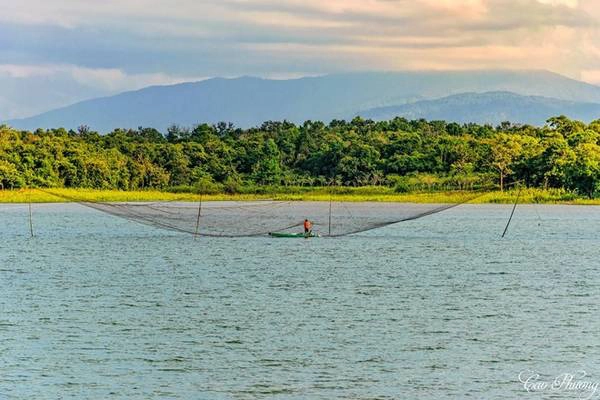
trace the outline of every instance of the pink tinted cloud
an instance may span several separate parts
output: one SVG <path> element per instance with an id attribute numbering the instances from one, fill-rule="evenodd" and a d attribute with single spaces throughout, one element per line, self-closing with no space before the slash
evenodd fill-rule
<path id="1" fill-rule="evenodd" d="M 176 7 L 168 0 L 108 0 L 100 2 L 89 0 L 28 0 L 12 1 L 4 0 L 7 4 L 0 19 L 33 24 L 56 24 L 67 28 L 81 26 L 120 30 L 139 36 L 181 38 L 181 47 L 188 40 L 192 49 L 200 38 L 210 45 L 212 40 L 220 40 L 231 53 L 241 48 L 254 51 L 257 57 L 268 56 L 263 62 L 277 65 L 287 59 L 295 59 L 304 64 L 321 65 L 334 69 L 416 69 L 530 68 L 548 69 L 574 77 L 596 82 L 595 73 L 600 67 L 600 0 L 202 0 L 179 0 Z"/>

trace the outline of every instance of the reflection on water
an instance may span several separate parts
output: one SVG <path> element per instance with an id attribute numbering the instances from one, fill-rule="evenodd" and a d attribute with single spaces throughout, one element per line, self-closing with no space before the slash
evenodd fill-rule
<path id="1" fill-rule="evenodd" d="M 519 372 L 528 368 L 550 376 L 585 369 L 592 380 L 600 381 L 600 324 L 597 319 L 600 303 L 599 245 L 600 209 L 595 207 L 520 206 L 506 239 L 500 239 L 511 206 L 463 206 L 436 215 L 353 237 L 330 239 L 232 239 L 194 238 L 138 225 L 74 205 L 34 205 L 35 239 L 28 238 L 27 208 L 20 205 L 1 205 L 0 252 L 0 398 L 15 399 L 152 399 L 282 399 L 467 398 L 541 398 L 542 394 L 526 393 L 518 380 Z M 555 398 L 576 398 L 573 393 L 560 393 Z"/>

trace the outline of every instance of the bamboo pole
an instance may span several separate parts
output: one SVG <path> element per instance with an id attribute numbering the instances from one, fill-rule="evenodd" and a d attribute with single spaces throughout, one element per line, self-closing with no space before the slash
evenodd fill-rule
<path id="1" fill-rule="evenodd" d="M 522 187 L 519 184 L 519 188 L 518 190 L 516 199 L 514 204 L 509 218 L 505 228 L 502 235 L 502 238 L 504 238 L 507 232 L 513 218 L 519 199 L 521 192 Z"/>
<path id="2" fill-rule="evenodd" d="M 200 220 L 201 216 L 202 206 L 202 195 L 201 193 L 198 208 L 197 219 L 195 228 L 194 239 L 195 240 L 199 233 Z"/>
<path id="3" fill-rule="evenodd" d="M 328 235 L 331 236 L 331 232 L 332 216 L 332 194 L 330 193 L 329 209 L 328 224 Z"/>
<path id="4" fill-rule="evenodd" d="M 33 225 L 32 216 L 32 212 L 31 193 L 29 189 L 28 190 L 28 201 L 29 221 L 29 225 L 30 235 L 33 239 L 34 235 Z"/>

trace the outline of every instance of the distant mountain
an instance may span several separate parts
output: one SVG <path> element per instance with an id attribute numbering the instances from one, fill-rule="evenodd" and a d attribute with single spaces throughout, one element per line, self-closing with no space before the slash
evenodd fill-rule
<path id="1" fill-rule="evenodd" d="M 573 119 L 589 122 L 600 118 L 600 103 L 582 103 L 537 96 L 523 96 L 508 92 L 488 92 L 486 93 L 467 93 L 454 95 L 434 100 L 420 101 L 413 103 L 396 106 L 376 108 L 358 113 L 361 117 L 377 120 L 388 120 L 398 116 L 410 119 L 417 119 L 424 118 L 432 120 L 443 120 L 464 123 L 468 122 L 498 124 L 504 121 L 508 121 L 536 125 L 543 125 L 547 119 L 553 116 L 565 115 Z"/>
<path id="2" fill-rule="evenodd" d="M 309 119 L 326 121 L 345 118 L 375 108 L 407 104 L 425 100 L 433 100 L 459 93 L 474 92 L 506 91 L 525 96 L 541 96 L 567 101 L 600 103 L 600 87 L 573 80 L 547 71 L 467 71 L 463 72 L 432 72 L 352 73 L 286 80 L 271 80 L 248 77 L 232 79 L 217 78 L 204 81 L 167 86 L 156 86 L 108 97 L 86 101 L 28 118 L 8 121 L 13 127 L 25 129 L 60 127 L 73 128 L 85 124 L 103 133 L 119 127 L 151 126 L 163 131 L 172 123 L 191 126 L 197 123 L 227 121 L 242 127 L 256 126 L 267 120 L 288 120 L 299 123 Z M 515 110 L 522 105 L 514 104 Z M 566 113 L 561 109 L 558 114 Z"/>

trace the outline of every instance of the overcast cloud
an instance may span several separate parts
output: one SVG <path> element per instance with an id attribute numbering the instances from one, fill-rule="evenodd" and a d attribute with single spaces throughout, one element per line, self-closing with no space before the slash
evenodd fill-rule
<path id="1" fill-rule="evenodd" d="M 600 85 L 600 0 L 195 0 L 0 0 L 0 90 L 0 119 L 24 116 L 86 98 L 150 85 L 202 79 L 206 77 L 252 75 L 281 78 L 343 71 L 427 69 L 545 69 Z M 39 92 L 25 96 L 22 87 L 38 82 Z"/>

